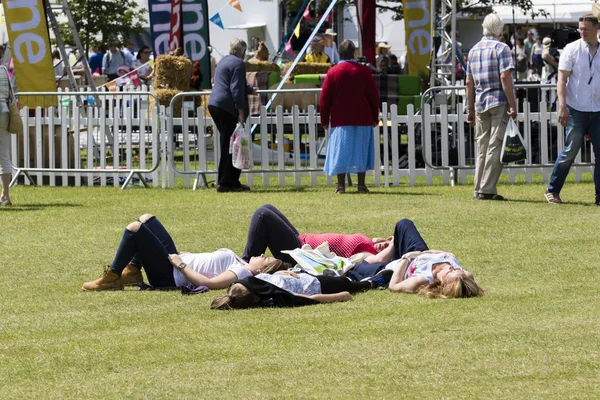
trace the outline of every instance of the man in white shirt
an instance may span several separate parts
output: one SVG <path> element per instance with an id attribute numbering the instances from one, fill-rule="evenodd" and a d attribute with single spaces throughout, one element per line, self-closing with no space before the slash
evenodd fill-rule
<path id="1" fill-rule="evenodd" d="M 125 56 L 126 60 L 127 66 L 132 67 L 135 61 L 135 56 L 134 45 L 133 41 L 129 40 L 128 40 L 125 48 L 123 48 L 123 52 Z"/>
<path id="2" fill-rule="evenodd" d="M 595 204 L 600 207 L 600 170 L 598 166 L 600 159 L 600 56 L 598 56 L 598 18 L 591 14 L 587 14 L 579 19 L 579 28 L 581 39 L 568 44 L 564 49 L 559 60 L 557 89 L 559 105 L 558 122 L 566 128 L 566 137 L 564 146 L 556 161 L 545 194 L 545 198 L 549 203 L 558 204 L 562 202 L 559 196 L 573 161 L 584 143 L 586 134 L 590 136 L 593 147 L 595 162 L 593 177 L 595 188 Z"/>

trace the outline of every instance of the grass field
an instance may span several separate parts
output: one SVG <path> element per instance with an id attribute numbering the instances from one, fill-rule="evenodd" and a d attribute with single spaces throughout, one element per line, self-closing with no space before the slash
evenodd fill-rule
<path id="1" fill-rule="evenodd" d="M 332 187 L 302 188 L 256 188 L 253 192 L 217 194 L 215 190 L 82 188 L 16 187 L 11 192 L 15 206 L 0 209 L 2 252 L 0 256 L 0 399 L 31 398 L 72 398 L 341 399 L 452 398 L 592 399 L 600 396 L 599 212 L 593 204 L 594 188 L 589 182 L 567 184 L 561 196 L 569 203 L 555 207 L 543 201 L 544 184 L 502 184 L 499 192 L 512 200 L 505 202 L 473 201 L 471 186 L 373 188 L 371 195 L 332 195 Z M 259 309 L 222 312 L 207 308 L 219 291 L 184 298 L 177 292 L 80 292 L 82 282 L 96 278 L 111 260 L 125 226 L 146 211 L 158 216 L 171 233 L 180 251 L 208 251 L 227 246 L 241 255 L 251 212 L 265 202 L 278 206 L 302 232 L 363 232 L 368 235 L 390 235 L 398 218 L 413 218 L 431 248 L 451 250 L 488 292 L 483 298 L 458 300 L 428 300 L 416 296 L 377 291 L 356 295 L 351 302 L 290 309 Z"/>

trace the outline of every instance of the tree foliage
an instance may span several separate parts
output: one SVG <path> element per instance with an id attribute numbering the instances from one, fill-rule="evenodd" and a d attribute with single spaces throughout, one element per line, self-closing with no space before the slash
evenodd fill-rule
<path id="1" fill-rule="evenodd" d="M 546 12 L 535 7 L 532 0 L 457 0 L 457 11 L 473 15 L 474 16 L 487 14 L 491 11 L 491 7 L 495 5 L 502 5 L 513 6 L 525 13 L 532 16 L 532 19 L 540 15 L 546 15 Z M 401 1 L 393 0 L 376 0 L 376 6 L 379 12 L 391 11 L 395 13 L 394 20 L 403 20 L 403 9 Z M 302 6 L 303 0 L 290 0 L 286 2 L 289 10 L 297 10 Z M 339 0 L 338 7 L 354 5 L 354 0 Z M 328 2 L 322 1 L 319 3 L 323 12 L 328 5 Z"/>
<path id="2" fill-rule="evenodd" d="M 69 4 L 79 36 L 86 52 L 92 47 L 104 43 L 110 38 L 121 40 L 128 38 L 132 34 L 137 34 L 143 32 L 143 24 L 148 22 L 145 19 L 145 9 L 139 7 L 135 0 L 71 0 Z M 75 45 L 73 35 L 66 23 L 61 23 L 62 36 L 66 45 Z"/>

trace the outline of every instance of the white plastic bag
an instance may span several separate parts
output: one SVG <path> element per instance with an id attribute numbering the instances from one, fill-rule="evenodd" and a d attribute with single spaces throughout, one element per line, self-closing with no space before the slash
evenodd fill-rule
<path id="1" fill-rule="evenodd" d="M 230 147 L 229 151 L 232 156 L 232 163 L 234 167 L 241 170 L 250 168 L 250 148 L 249 144 L 250 140 L 249 135 L 243 125 L 238 123 L 230 140 Z"/>
<path id="2" fill-rule="evenodd" d="M 506 163 L 517 162 L 526 159 L 526 147 L 525 142 L 513 118 L 509 118 L 506 129 L 503 141 L 501 153 L 501 162 Z"/>

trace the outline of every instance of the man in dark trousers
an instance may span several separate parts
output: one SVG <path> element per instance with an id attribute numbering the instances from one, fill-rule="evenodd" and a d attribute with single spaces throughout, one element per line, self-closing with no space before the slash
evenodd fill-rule
<path id="1" fill-rule="evenodd" d="M 251 189 L 247 186 L 241 184 L 239 180 L 241 171 L 232 165 L 232 156 L 229 152 L 230 139 L 236 127 L 237 123 L 244 124 L 246 119 L 249 115 L 248 94 L 254 93 L 254 88 L 246 82 L 245 66 L 243 61 L 248 45 L 241 39 L 235 38 L 230 43 L 230 53 L 219 61 L 214 76 L 214 82 L 208 105 L 209 111 L 221 136 L 220 142 L 221 150 L 218 172 L 217 192 L 239 192 Z"/>

